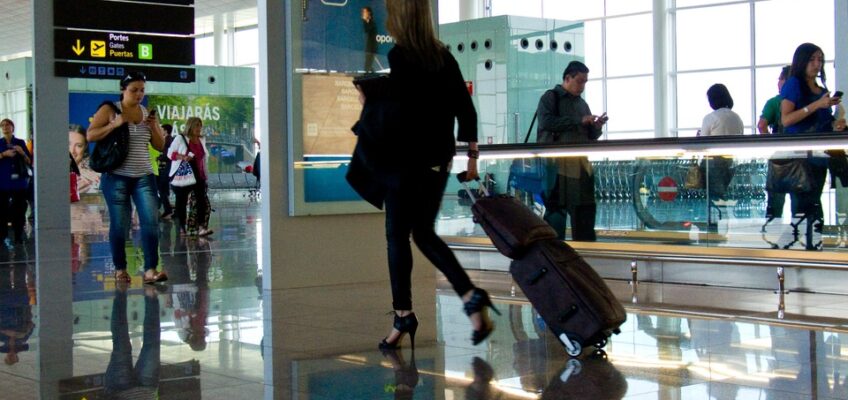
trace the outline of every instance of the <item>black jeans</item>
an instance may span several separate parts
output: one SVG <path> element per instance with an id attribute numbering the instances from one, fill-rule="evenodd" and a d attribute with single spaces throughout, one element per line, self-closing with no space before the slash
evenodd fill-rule
<path id="1" fill-rule="evenodd" d="M 573 241 L 596 241 L 595 223 L 596 215 L 596 204 L 594 200 L 594 177 L 585 171 L 581 171 L 581 178 L 575 178 L 558 175 L 554 187 L 550 192 L 549 197 L 545 199 L 546 210 L 543 218 L 557 233 L 558 239 L 565 240 L 565 236 L 567 217 L 571 220 L 571 237 Z"/>
<path id="2" fill-rule="evenodd" d="M 173 212 L 173 207 L 170 202 L 170 180 L 168 174 L 170 170 L 164 170 L 160 169 L 160 173 L 157 177 L 157 183 L 158 195 L 160 200 L 160 204 L 163 208 L 163 213 L 169 213 Z"/>
<path id="3" fill-rule="evenodd" d="M 24 228 L 26 220 L 27 202 L 27 193 L 26 189 L 16 190 L 0 191 L 0 243 L 8 237 L 8 223 L 11 222 L 13 229 L 15 242 L 23 242 L 26 238 L 24 235 Z"/>
<path id="4" fill-rule="evenodd" d="M 203 224 L 207 219 L 207 213 L 209 202 L 207 195 L 207 189 L 206 182 L 198 179 L 197 183 L 193 185 L 185 187 L 180 187 L 172 186 L 175 196 L 175 213 L 182 230 L 190 230 L 204 228 L 208 228 L 205 226 L 187 226 L 188 215 L 186 211 L 189 194 L 193 192 L 195 197 L 196 217 L 197 224 Z"/>
<path id="5" fill-rule="evenodd" d="M 395 187 L 389 187 L 385 200 L 386 222 L 386 233 L 388 249 L 388 259 L 394 310 L 412 310 L 411 292 L 412 258 L 410 234 L 416 245 L 432 264 L 443 273 L 460 297 L 475 287 L 449 247 L 435 232 L 434 226 L 449 175 L 446 167 L 440 171 L 426 170 L 405 175 Z"/>

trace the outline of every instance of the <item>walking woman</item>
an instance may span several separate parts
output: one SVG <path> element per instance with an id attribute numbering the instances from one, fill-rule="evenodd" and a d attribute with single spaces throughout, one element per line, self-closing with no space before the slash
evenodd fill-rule
<path id="1" fill-rule="evenodd" d="M 14 136 L 15 124 L 9 119 L 2 119 L 0 123 L 0 130 L 2 130 L 2 140 L 0 140 L 0 240 L 9 250 L 15 247 L 7 237 L 8 233 L 7 225 L 11 221 L 14 234 L 14 242 L 19 245 L 25 241 L 24 227 L 26 219 L 27 199 L 27 190 L 30 177 L 28 173 L 29 167 L 32 163 L 31 156 L 24 141 Z"/>
<path id="2" fill-rule="evenodd" d="M 175 205 L 175 214 L 179 222 L 181 234 L 204 236 L 210 235 L 214 232 L 208 228 L 209 213 L 211 209 L 207 193 L 207 170 L 206 166 L 208 153 L 202 133 L 203 124 L 200 118 L 192 117 L 187 120 L 184 131 L 180 136 L 174 138 L 167 153 L 172 162 L 169 177 L 173 177 L 183 162 L 189 162 L 195 177 L 196 183 L 185 187 L 172 186 L 176 198 Z M 194 211 L 196 216 L 195 221 L 196 226 L 189 226 L 186 209 L 190 193 L 194 195 L 195 202 Z"/>
<path id="3" fill-rule="evenodd" d="M 106 202 L 110 218 L 109 233 L 109 243 L 115 268 L 115 279 L 120 283 L 129 282 L 131 278 L 126 270 L 127 266 L 125 243 L 130 229 L 132 206 L 137 210 L 141 231 L 141 241 L 144 258 L 144 282 L 150 284 L 167 281 L 166 272 L 157 272 L 156 268 L 159 262 L 158 243 L 158 199 L 156 195 L 156 181 L 149 158 L 148 143 L 161 152 L 164 146 L 164 136 L 156 113 L 150 114 L 142 104 L 144 98 L 146 78 L 144 74 L 137 72 L 131 72 L 120 81 L 121 96 L 120 101 L 113 104 L 122 112 L 117 114 L 108 104 L 103 104 L 96 112 L 87 133 L 87 141 L 97 141 L 103 139 L 114 130 L 126 123 L 129 129 L 129 147 L 127 156 L 122 165 L 111 171 L 102 173 L 100 188 Z"/>
<path id="4" fill-rule="evenodd" d="M 494 309 L 487 293 L 474 285 L 450 249 L 433 230 L 449 175 L 451 161 L 455 154 L 454 123 L 458 121 L 458 140 L 469 144 L 468 171 L 471 179 L 477 176 L 477 119 L 475 110 L 456 61 L 441 42 L 436 39 L 428 0 L 386 0 L 388 14 L 387 29 L 397 42 L 388 55 L 391 73 L 385 84 L 389 88 L 377 92 L 358 85 L 364 107 L 361 118 L 353 130 L 359 137 L 348 179 L 362 196 L 378 207 L 385 206 L 389 269 L 394 313 L 393 329 L 379 345 L 380 349 L 397 349 L 405 335 L 409 333 L 413 348 L 418 321 L 413 311 L 411 288 L 412 257 L 410 235 L 423 254 L 444 274 L 463 301 L 473 328 L 472 340 L 475 345 L 487 338 L 494 327 L 487 313 L 487 307 Z"/>

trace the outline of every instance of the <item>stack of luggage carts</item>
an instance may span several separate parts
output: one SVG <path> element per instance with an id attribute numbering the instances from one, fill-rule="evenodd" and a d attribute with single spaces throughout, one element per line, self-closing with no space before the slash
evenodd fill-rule
<path id="1" fill-rule="evenodd" d="M 491 196 L 481 184 L 484 195 L 477 198 L 468 187 L 465 172 L 457 175 L 472 200 L 472 211 L 475 222 L 479 223 L 500 252 L 511 259 L 510 272 L 513 278 L 550 329 L 565 347 L 568 354 L 573 357 L 580 355 L 585 347 L 604 348 L 610 335 L 620 333 L 619 327 L 627 320 L 625 310 L 602 279 L 571 246 L 557 238 L 557 234 L 546 222 L 517 200 L 507 195 Z"/>

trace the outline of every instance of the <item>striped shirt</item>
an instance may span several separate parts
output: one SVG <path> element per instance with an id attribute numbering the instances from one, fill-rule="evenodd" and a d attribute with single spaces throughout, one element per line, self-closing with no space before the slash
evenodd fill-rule
<path id="1" fill-rule="evenodd" d="M 135 178 L 142 177 L 153 173 L 148 148 L 151 137 L 151 131 L 145 120 L 149 114 L 147 110 L 144 106 L 140 105 L 142 112 L 142 122 L 139 124 L 128 123 L 129 129 L 129 151 L 127 157 L 122 165 L 118 168 L 112 171 L 113 174 Z M 122 106 L 120 102 L 115 102 L 119 110 Z"/>

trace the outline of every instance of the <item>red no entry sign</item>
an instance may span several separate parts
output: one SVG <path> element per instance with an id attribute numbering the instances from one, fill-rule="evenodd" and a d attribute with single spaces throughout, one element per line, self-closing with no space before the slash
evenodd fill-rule
<path id="1" fill-rule="evenodd" d="M 666 201 L 674 201 L 678 193 L 677 182 L 670 177 L 666 176 L 661 179 L 658 184 L 658 195 L 661 200 Z"/>

